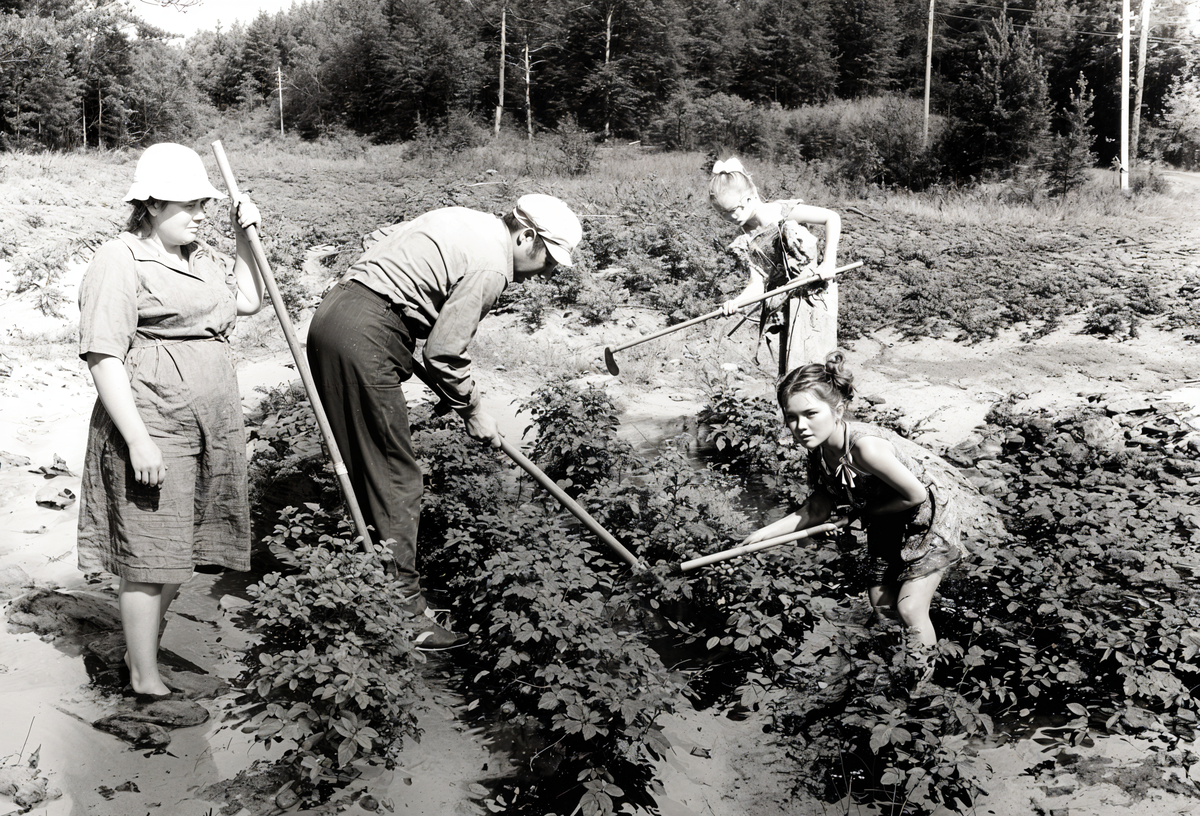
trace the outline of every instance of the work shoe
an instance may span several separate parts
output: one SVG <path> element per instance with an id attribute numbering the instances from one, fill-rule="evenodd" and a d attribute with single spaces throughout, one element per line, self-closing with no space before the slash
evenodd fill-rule
<path id="1" fill-rule="evenodd" d="M 422 651 L 440 651 L 450 649 L 463 644 L 466 640 L 465 636 L 451 631 L 429 616 L 423 614 L 414 616 L 413 629 L 413 644 L 416 649 Z"/>

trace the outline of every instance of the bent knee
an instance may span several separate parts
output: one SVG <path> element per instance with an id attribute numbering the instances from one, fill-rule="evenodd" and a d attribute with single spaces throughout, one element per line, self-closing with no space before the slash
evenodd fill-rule
<path id="1" fill-rule="evenodd" d="M 909 597 L 903 597 L 896 604 L 895 609 L 902 621 L 909 625 L 924 623 L 929 620 L 929 604 L 922 599 Z"/>

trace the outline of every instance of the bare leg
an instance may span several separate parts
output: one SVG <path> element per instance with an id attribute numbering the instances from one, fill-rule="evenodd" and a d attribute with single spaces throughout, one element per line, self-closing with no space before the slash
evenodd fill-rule
<path id="1" fill-rule="evenodd" d="M 894 620 L 896 616 L 897 593 L 891 585 L 878 585 L 868 588 L 868 598 L 875 613 L 877 622 L 882 622 L 888 620 Z"/>
<path id="2" fill-rule="evenodd" d="M 908 628 L 910 635 L 915 642 L 925 647 L 934 647 L 938 640 L 929 616 L 932 599 L 943 576 L 943 572 L 939 571 L 914 580 L 906 581 L 902 585 L 895 605 L 901 619 Z"/>
<path id="3" fill-rule="evenodd" d="M 147 694 L 164 694 L 170 692 L 159 675 L 157 660 L 160 627 L 167 610 L 177 593 L 180 584 L 159 584 L 136 582 L 121 578 L 119 592 L 119 606 L 127 647 L 126 660 L 129 666 L 131 686 L 135 692 Z"/>

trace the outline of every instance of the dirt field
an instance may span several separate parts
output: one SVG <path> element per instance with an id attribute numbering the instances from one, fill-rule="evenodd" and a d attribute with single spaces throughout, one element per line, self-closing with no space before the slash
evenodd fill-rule
<path id="1" fill-rule="evenodd" d="M 122 708 L 119 698 L 92 687 L 82 648 L 97 633 L 96 613 L 49 615 L 35 627 L 8 625 L 0 634 L 0 772 L 23 768 L 33 791 L 46 786 L 32 813 L 61 815 L 268 813 L 273 805 L 234 780 L 256 762 L 276 755 L 253 745 L 226 714 L 232 701 L 226 693 L 204 703 L 213 716 L 205 725 L 177 729 L 164 752 L 136 751 L 90 724 Z M 1149 321 L 1135 338 L 1119 341 L 1080 333 L 1082 317 L 1072 317 L 1046 337 L 1025 341 L 1019 328 L 973 344 L 879 332 L 855 342 L 849 356 L 864 393 L 879 397 L 925 431 L 920 439 L 935 450 L 963 441 L 995 402 L 1017 395 L 1017 408 L 1066 407 L 1092 395 L 1165 397 L 1191 404 L 1200 418 L 1200 358 L 1196 344 Z M 0 341 L 0 601 L 20 597 L 33 588 L 65 591 L 115 610 L 113 582 L 109 577 L 90 583 L 74 568 L 78 481 L 94 390 L 70 342 L 77 314 L 68 301 L 56 317 L 34 308 L 35 290 L 17 294 L 10 263 L 0 259 L 0 326 L 7 327 Z M 625 407 L 625 432 L 636 445 L 682 429 L 703 401 L 702 366 L 721 372 L 753 392 L 766 392 L 770 369 L 753 365 L 746 331 L 729 339 L 722 320 L 643 346 L 623 357 L 621 378 L 604 372 L 602 349 L 659 324 L 651 313 L 623 308 L 614 324 L 585 330 L 569 315 L 554 314 L 537 333 L 527 334 L 509 316 L 486 320 L 477 342 L 479 379 L 507 437 L 518 440 L 526 423 L 513 406 L 552 368 L 568 364 L 590 381 L 603 384 Z M 859 812 L 853 805 L 825 810 L 792 800 L 786 765 L 754 720 L 736 722 L 712 711 L 674 717 L 666 729 L 677 750 L 661 767 L 660 811 L 668 816 L 727 816 Z M 1034 737 L 977 747 L 979 767 L 991 781 L 975 812 L 1008 815 L 1193 814 L 1200 805 L 1190 796 L 1136 784 L 1122 769 L 1139 769 L 1154 746 L 1128 738 L 1105 739 L 1077 752 L 1106 771 L 1084 773 L 1081 763 L 1061 763 L 1051 777 L 1024 774 L 1052 756 Z M 394 771 L 370 767 L 350 791 L 370 790 L 385 811 L 417 814 L 486 813 L 487 783 L 508 771 L 503 752 L 468 728 L 435 660 L 428 670 L 434 693 L 419 716 L 426 735 Z M 166 629 L 163 647 L 218 678 L 232 679 L 246 637 L 235 624 L 244 582 L 198 575 L 183 591 Z M 1193 188 L 1178 193 L 1178 219 L 1153 225 L 1136 246 L 1140 257 L 1155 258 L 1146 273 L 1171 279 L 1200 270 L 1200 208 Z M 267 387 L 296 377 L 270 312 L 242 322 L 240 384 L 248 408 Z M 48 230 L 110 232 L 113 215 L 96 208 L 69 219 L 67 210 L 43 216 Z M 74 259 L 59 284 L 73 301 L 83 257 Z M 6 220 L 32 214 L 10 190 L 0 209 Z M 20 809 L 14 797 L 0 794 L 0 816 Z M 342 812 L 367 813 L 362 800 Z M 1183 770 L 1184 788 L 1200 782 Z"/>

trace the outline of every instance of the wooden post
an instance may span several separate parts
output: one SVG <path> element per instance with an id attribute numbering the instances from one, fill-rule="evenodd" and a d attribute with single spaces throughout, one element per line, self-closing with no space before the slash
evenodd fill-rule
<path id="1" fill-rule="evenodd" d="M 1137 161 L 1140 126 L 1140 115 L 1143 97 L 1144 79 L 1151 5 L 1152 0 L 1141 0 L 1141 12 L 1135 98 L 1132 116 L 1131 137 L 1131 156 L 1133 161 Z"/>
<path id="2" fill-rule="evenodd" d="M 1129 0 L 1122 0 L 1121 23 L 1121 51 L 1120 144 L 1120 190 L 1127 190 L 1129 186 L 1129 99 L 1130 67 L 1129 63 L 1130 51 L 1130 4 Z"/>
<path id="3" fill-rule="evenodd" d="M 935 0 L 930 0 L 929 8 L 927 38 L 927 49 L 925 71 L 924 104 L 923 147 L 928 149 L 930 106 L 931 68 L 935 13 Z"/>

